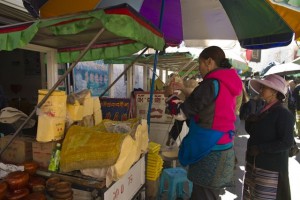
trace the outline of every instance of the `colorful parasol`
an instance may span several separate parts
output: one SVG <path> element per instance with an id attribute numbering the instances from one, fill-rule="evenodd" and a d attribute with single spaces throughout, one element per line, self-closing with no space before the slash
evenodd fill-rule
<path id="1" fill-rule="evenodd" d="M 242 47 L 248 49 L 263 49 L 288 45 L 293 39 L 293 32 L 299 40 L 300 32 L 299 10 L 288 7 L 282 7 L 282 5 L 274 4 L 273 0 L 209 0 L 211 1 L 203 0 L 91 0 L 83 2 L 79 0 L 44 0 L 42 4 L 37 5 L 38 0 L 23 0 L 24 4 L 33 15 L 44 18 L 62 15 L 85 10 L 91 10 L 97 8 L 103 8 L 124 3 L 131 5 L 134 9 L 159 28 L 160 17 L 162 13 L 162 25 L 161 29 L 164 34 L 165 40 L 169 46 L 175 46 L 179 44 L 184 40 L 188 46 L 199 46 L 199 41 L 210 40 L 234 40 L 238 39 Z M 293 0 L 293 7 L 298 6 L 295 2 L 299 0 Z"/>
<path id="2" fill-rule="evenodd" d="M 165 44 L 162 33 L 155 27 L 149 23 L 128 5 L 123 4 L 118 6 L 79 13 L 54 18 L 40 19 L 30 22 L 0 27 L 0 50 L 10 50 L 25 47 L 28 43 L 57 49 L 58 53 L 58 63 L 72 63 L 77 59 L 80 53 L 87 45 L 100 29 L 104 29 L 102 36 L 98 38 L 91 48 L 87 52 L 81 60 L 84 61 L 102 59 L 111 59 L 123 56 L 131 55 L 146 47 L 151 47 L 158 50 L 162 50 Z"/>
<path id="3" fill-rule="evenodd" d="M 263 76 L 266 76 L 271 74 L 275 74 L 282 75 L 282 76 L 295 74 L 300 73 L 300 62 L 299 64 L 300 59 L 298 58 L 291 62 L 286 63 L 277 65 L 275 65 L 268 70 Z"/>

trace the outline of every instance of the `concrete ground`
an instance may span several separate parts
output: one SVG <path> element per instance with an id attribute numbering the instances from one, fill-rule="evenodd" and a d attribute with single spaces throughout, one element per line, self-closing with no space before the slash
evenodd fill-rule
<path id="1" fill-rule="evenodd" d="M 221 200 L 241 200 L 242 192 L 243 180 L 245 165 L 245 156 L 246 146 L 249 135 L 245 132 L 244 127 L 244 121 L 241 122 L 239 129 L 239 134 L 235 138 L 235 143 L 234 147 L 238 161 L 235 173 L 236 173 L 236 177 L 235 181 L 236 183 L 235 187 L 231 188 L 226 188 L 223 195 L 221 196 Z M 300 200 L 300 187 L 299 189 L 300 183 L 300 153 L 295 157 L 289 158 L 289 165 L 290 183 L 292 198 L 292 200 Z M 169 126 L 165 126 L 163 130 L 162 127 L 157 127 L 158 129 L 156 133 L 160 131 L 160 134 L 152 134 L 154 135 L 158 135 L 160 136 L 151 140 L 151 133 L 150 136 L 150 140 L 160 143 L 163 147 L 166 140 L 167 128 L 168 130 Z M 166 200 L 167 198 L 167 192 L 165 192 L 161 199 Z M 171 167 L 171 162 L 165 162 L 166 166 L 163 167 Z M 300 140 L 296 138 L 295 139 L 300 148 Z M 159 183 L 154 184 L 158 187 Z M 152 199 L 157 199 L 156 197 Z M 189 198 L 184 198 L 187 199 Z"/>
<path id="2" fill-rule="evenodd" d="M 221 200 L 241 200 L 242 192 L 243 179 L 245 166 L 245 155 L 247 140 L 250 136 L 245 132 L 244 127 L 244 122 L 242 121 L 240 125 L 239 132 L 238 136 L 235 139 L 235 149 L 238 162 L 236 170 L 236 186 L 233 188 L 226 188 L 225 193 L 225 194 L 221 196 Z M 295 157 L 293 157 L 289 159 L 289 165 L 290 183 L 292 198 L 292 200 L 296 200 L 300 199 L 300 188 L 299 190 L 300 182 L 300 153 Z M 296 138 L 295 138 L 298 145 L 300 148 L 300 140 Z"/>

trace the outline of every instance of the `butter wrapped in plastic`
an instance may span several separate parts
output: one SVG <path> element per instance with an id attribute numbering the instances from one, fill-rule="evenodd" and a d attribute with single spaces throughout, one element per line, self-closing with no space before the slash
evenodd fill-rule
<path id="1" fill-rule="evenodd" d="M 39 142 L 45 142 L 54 141 L 62 139 L 64 135 L 65 125 L 65 118 L 54 117 L 50 117 L 46 115 L 42 115 L 38 117 L 38 122 L 37 135 L 36 140 Z"/>
<path id="2" fill-rule="evenodd" d="M 94 101 L 92 97 L 88 96 L 84 98 L 83 106 L 84 108 L 83 113 L 83 117 L 88 116 L 93 114 L 94 108 L 93 110 Z"/>
<path id="3" fill-rule="evenodd" d="M 94 124 L 97 125 L 101 123 L 103 119 L 102 116 L 102 110 L 100 109 L 98 110 L 95 111 L 95 109 L 93 114 L 94 120 Z"/>
<path id="4" fill-rule="evenodd" d="M 68 115 L 72 121 L 79 121 L 83 119 L 83 116 L 84 108 L 81 104 L 80 106 L 79 100 L 78 102 L 76 99 L 75 104 L 67 104 L 67 109 Z"/>
<path id="5" fill-rule="evenodd" d="M 101 110 L 101 106 L 100 102 L 99 97 L 93 97 L 93 108 L 94 112 L 100 110 Z"/>

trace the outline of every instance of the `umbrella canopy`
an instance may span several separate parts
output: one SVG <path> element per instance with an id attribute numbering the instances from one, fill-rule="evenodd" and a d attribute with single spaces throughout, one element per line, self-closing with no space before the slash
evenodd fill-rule
<path id="1" fill-rule="evenodd" d="M 294 60 L 293 62 L 286 63 L 278 65 L 276 65 L 269 69 L 264 75 L 265 76 L 272 74 L 283 75 L 281 76 L 294 74 L 299 73 L 300 73 L 300 65 L 295 63 L 294 64 Z"/>
<path id="2" fill-rule="evenodd" d="M 285 21 L 292 29 L 295 33 L 295 38 L 296 40 L 300 40 L 300 27 L 299 23 L 300 15 L 300 1 L 298 0 L 279 1 L 277 0 L 268 0 L 268 2 L 272 7 Z"/>
<path id="3" fill-rule="evenodd" d="M 146 47 L 151 47 L 158 50 L 162 50 L 165 44 L 162 33 L 159 30 L 149 23 L 134 10 L 129 6 L 124 4 L 119 6 L 79 13 L 71 15 L 45 19 L 19 24 L 0 27 L 0 50 L 12 50 L 17 48 L 21 48 L 28 44 L 33 44 L 57 49 L 58 53 L 58 63 L 71 63 L 75 61 L 80 53 L 87 45 L 100 29 L 104 28 L 105 30 L 101 37 L 97 39 L 94 44 L 83 57 L 82 61 L 102 59 L 111 59 L 123 56 L 131 55 Z"/>
<path id="4" fill-rule="evenodd" d="M 205 0 L 137 0 L 92 0 L 83 2 L 79 0 L 47 0 L 45 3 L 35 9 L 35 13 L 40 13 L 41 17 L 46 17 L 65 14 L 74 12 L 78 12 L 78 9 L 86 10 L 98 8 L 102 8 L 123 3 L 128 3 L 143 16 L 154 24 L 159 27 L 161 12 L 162 14 L 162 30 L 168 46 L 175 46 L 179 44 L 184 40 L 188 45 L 198 41 L 217 39 L 228 40 L 234 40 L 238 39 L 243 48 L 252 49 L 261 49 L 288 45 L 292 40 L 294 31 L 297 37 L 300 25 L 300 21 L 290 21 L 289 19 L 285 20 L 286 13 L 293 15 L 291 9 L 286 8 L 284 12 L 277 13 L 277 9 L 282 9 L 269 0 L 234 0 L 230 1 L 226 0 L 213 0 L 209 1 Z M 35 5 L 38 0 L 23 0 L 25 5 Z M 292 30 L 289 23 L 292 23 Z M 31 6 L 31 13 L 33 7 Z"/>

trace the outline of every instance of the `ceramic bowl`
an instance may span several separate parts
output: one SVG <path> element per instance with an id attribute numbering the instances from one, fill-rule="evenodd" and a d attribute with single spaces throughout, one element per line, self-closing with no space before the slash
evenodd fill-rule
<path id="1" fill-rule="evenodd" d="M 59 193 L 55 191 L 53 194 L 53 196 L 54 198 L 63 199 L 73 198 L 73 192 L 74 191 L 70 190 L 67 192 L 63 193 Z"/>
<path id="2" fill-rule="evenodd" d="M 14 191 L 15 190 L 19 190 L 27 186 L 29 178 L 29 174 L 26 172 L 18 171 L 17 171 L 9 173 L 5 178 L 6 183 L 7 182 L 10 189 L 10 190 Z"/>
<path id="3" fill-rule="evenodd" d="M 39 176 L 32 176 L 29 178 L 28 185 L 29 187 L 32 191 L 34 187 L 39 186 L 43 187 L 45 190 L 45 186 L 46 182 L 45 179 Z"/>
<path id="4" fill-rule="evenodd" d="M 24 165 L 24 170 L 26 173 L 27 171 L 29 175 L 34 175 L 36 172 L 39 166 L 38 165 L 36 162 L 26 162 L 22 165 Z"/>
<path id="5" fill-rule="evenodd" d="M 45 191 L 45 186 L 43 185 L 36 185 L 32 187 L 32 192 L 37 192 L 44 193 Z"/>
<path id="6" fill-rule="evenodd" d="M 7 183 L 3 181 L 4 182 L 0 182 L 0 200 L 2 200 L 7 192 L 7 187 L 8 187 Z"/>
<path id="7" fill-rule="evenodd" d="M 71 191 L 71 183 L 66 181 L 62 181 L 60 182 L 55 185 L 55 192 L 61 193 L 65 193 Z"/>
<path id="8" fill-rule="evenodd" d="M 32 193 L 28 195 L 24 200 L 47 200 L 46 196 L 42 193 Z"/>
<path id="9" fill-rule="evenodd" d="M 55 188 L 55 185 L 60 182 L 60 178 L 58 177 L 49 177 L 51 178 L 47 179 L 46 183 L 46 187 L 49 188 L 53 188 L 51 187 Z"/>
<path id="10" fill-rule="evenodd" d="M 27 196 L 29 195 L 29 189 L 27 188 L 23 188 L 18 190 L 8 192 L 6 195 L 7 200 L 19 200 L 23 199 Z"/>

